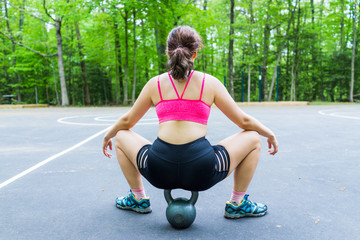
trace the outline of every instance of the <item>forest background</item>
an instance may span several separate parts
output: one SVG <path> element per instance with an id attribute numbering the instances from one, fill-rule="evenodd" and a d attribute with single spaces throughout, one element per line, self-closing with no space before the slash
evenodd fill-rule
<path id="1" fill-rule="evenodd" d="M 172 28 L 182 25 L 188 25 L 196 29 L 203 39 L 204 46 L 199 53 L 195 63 L 195 69 L 213 75 L 225 84 L 235 101 L 358 101 L 360 92 L 359 21 L 359 0 L 165 0 L 1 0 L 0 33 L 0 95 L 15 95 L 15 103 L 45 103 L 57 105 L 99 105 L 132 104 L 149 78 L 166 71 L 167 56 L 165 54 L 167 35 Z M 2 97 L 2 103 L 7 101 Z"/>

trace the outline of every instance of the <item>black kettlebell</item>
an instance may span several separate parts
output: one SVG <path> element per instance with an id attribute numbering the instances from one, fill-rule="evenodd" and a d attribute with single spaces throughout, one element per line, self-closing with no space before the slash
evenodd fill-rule
<path id="1" fill-rule="evenodd" d="M 168 206 L 166 210 L 166 216 L 168 221 L 172 226 L 173 227 L 179 229 L 183 229 L 188 227 L 194 222 L 196 215 L 196 211 L 195 206 L 194 206 L 198 198 L 198 192 L 196 191 L 192 191 L 192 194 L 190 199 L 182 198 L 178 198 L 174 199 L 171 195 L 171 190 L 164 190 L 164 195 L 166 200 L 168 204 Z"/>

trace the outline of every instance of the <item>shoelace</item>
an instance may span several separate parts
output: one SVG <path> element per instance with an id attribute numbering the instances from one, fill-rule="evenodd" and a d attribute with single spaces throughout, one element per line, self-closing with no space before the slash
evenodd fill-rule
<path id="1" fill-rule="evenodd" d="M 250 204 L 252 206 L 256 206 L 255 203 L 250 200 L 246 199 L 248 198 L 248 195 L 245 195 L 243 199 L 241 205 L 244 201 L 246 204 Z"/>

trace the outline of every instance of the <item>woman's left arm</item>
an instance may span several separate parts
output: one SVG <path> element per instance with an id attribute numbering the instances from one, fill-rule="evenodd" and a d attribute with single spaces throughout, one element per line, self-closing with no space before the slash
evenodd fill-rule
<path id="1" fill-rule="evenodd" d="M 117 121 L 105 135 L 103 141 L 103 152 L 107 157 L 111 157 L 111 153 L 110 155 L 107 151 L 108 146 L 112 151 L 112 138 L 116 136 L 117 132 L 120 130 L 127 130 L 133 127 L 143 116 L 149 109 L 153 105 L 152 98 L 152 94 L 153 78 L 147 82 L 147 83 L 142 90 L 139 96 L 135 102 L 132 108 L 125 114 L 117 120 Z"/>

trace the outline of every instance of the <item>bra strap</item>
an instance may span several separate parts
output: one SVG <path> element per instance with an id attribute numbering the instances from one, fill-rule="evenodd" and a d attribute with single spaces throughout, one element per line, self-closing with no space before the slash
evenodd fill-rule
<path id="1" fill-rule="evenodd" d="M 202 98 L 203 91 L 205 79 L 205 72 L 204 75 L 202 83 L 201 91 L 199 100 L 203 99 Z"/>
<path id="2" fill-rule="evenodd" d="M 184 94 L 189 82 L 191 77 L 193 76 L 191 75 L 195 72 L 193 70 L 190 74 L 184 89 L 182 93 L 181 98 L 182 99 Z"/>
<path id="3" fill-rule="evenodd" d="M 179 95 L 173 81 L 171 76 L 169 72 L 168 73 L 168 74 L 174 89 L 177 95 L 178 99 L 180 99 Z"/>
<path id="4" fill-rule="evenodd" d="M 160 75 L 159 75 L 157 83 L 158 83 L 158 89 L 161 101 L 163 100 L 161 92 L 159 79 Z"/>

